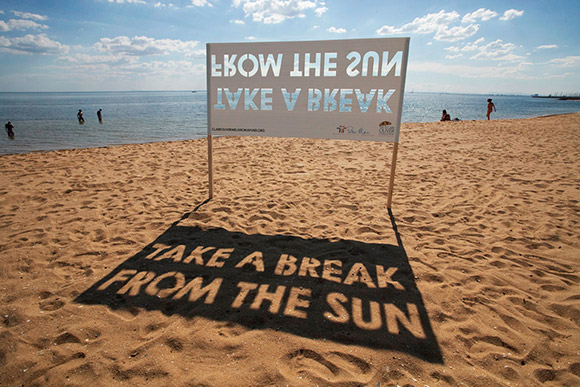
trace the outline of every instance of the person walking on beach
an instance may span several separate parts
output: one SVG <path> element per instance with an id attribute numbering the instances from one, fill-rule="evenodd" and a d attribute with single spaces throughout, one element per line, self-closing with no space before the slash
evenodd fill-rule
<path id="1" fill-rule="evenodd" d="M 85 120 L 84 120 L 82 111 L 80 108 L 78 114 L 77 112 L 77 117 L 80 125 L 84 124 Z"/>
<path id="2" fill-rule="evenodd" d="M 492 113 L 492 109 L 493 111 L 497 111 L 496 110 L 494 103 L 493 103 L 491 98 L 486 101 L 488 102 L 487 109 L 487 113 L 486 115 L 488 120 L 490 120 L 490 114 Z"/>
<path id="3" fill-rule="evenodd" d="M 97 111 L 97 115 L 99 123 L 102 124 L 102 109 L 100 109 Z"/>
<path id="4" fill-rule="evenodd" d="M 442 112 L 442 116 L 440 120 L 440 121 L 444 122 L 442 121 L 450 121 L 451 119 L 450 120 L 450 115 L 445 111 L 447 110 L 443 110 Z"/>
<path id="5" fill-rule="evenodd" d="M 5 129 L 9 138 L 14 138 L 14 128 L 13 124 L 9 121 L 9 122 L 5 124 Z"/>

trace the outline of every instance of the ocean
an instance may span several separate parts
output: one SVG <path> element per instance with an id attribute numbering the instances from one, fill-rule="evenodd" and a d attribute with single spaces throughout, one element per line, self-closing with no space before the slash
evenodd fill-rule
<path id="1" fill-rule="evenodd" d="M 15 138 L 10 140 L 4 132 L 0 137 L 0 154 L 9 154 L 66 149 L 100 147 L 127 144 L 195 139 L 205 137 L 207 133 L 206 108 L 206 93 L 186 91 L 156 91 L 152 92 L 122 92 L 0 93 L 0 123 L 4 124 L 11 121 L 15 127 Z M 562 101 L 555 99 L 540 99 L 529 96 L 514 96 L 431 93 L 406 93 L 404 97 L 402 122 L 424 122 L 439 121 L 442 109 L 446 109 L 452 118 L 463 120 L 485 120 L 487 98 L 492 98 L 498 111 L 492 114 L 492 119 L 513 119 L 576 112 L 580 112 L 580 101 Z M 84 125 L 79 125 L 76 116 L 79 109 L 83 110 L 85 121 Z M 102 108 L 103 124 L 99 124 L 96 112 Z"/>

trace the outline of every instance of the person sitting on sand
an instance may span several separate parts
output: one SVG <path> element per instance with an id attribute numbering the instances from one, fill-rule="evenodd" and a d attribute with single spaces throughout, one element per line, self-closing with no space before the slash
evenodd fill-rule
<path id="1" fill-rule="evenodd" d="M 9 121 L 9 122 L 5 124 L 5 129 L 7 133 L 7 135 L 11 138 L 15 137 L 14 136 L 14 128 L 13 124 Z"/>
<path id="2" fill-rule="evenodd" d="M 77 112 L 77 116 L 79 123 L 80 124 L 84 124 L 85 120 L 84 120 L 82 111 L 80 108 L 78 114 Z"/>
<path id="3" fill-rule="evenodd" d="M 441 121 L 449 121 L 451 120 L 450 115 L 445 111 L 447 110 L 443 110 L 442 112 L 442 116 L 440 120 Z"/>
<path id="4" fill-rule="evenodd" d="M 495 105 L 493 103 L 491 98 L 486 101 L 488 102 L 487 109 L 487 113 L 486 115 L 488 120 L 490 120 L 490 114 L 492 113 L 492 109 L 494 111 L 496 111 Z"/>

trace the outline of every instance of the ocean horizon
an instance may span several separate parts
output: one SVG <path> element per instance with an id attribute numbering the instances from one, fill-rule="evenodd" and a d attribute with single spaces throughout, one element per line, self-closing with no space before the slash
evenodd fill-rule
<path id="1" fill-rule="evenodd" d="M 206 90 L 180 91 L 119 91 L 97 92 L 0 92 L 0 119 L 4 125 L 10 120 L 15 127 L 15 136 L 12 140 L 5 135 L 0 136 L 0 154 L 8 154 L 81 148 L 88 148 L 152 142 L 175 141 L 203 138 L 207 135 Z M 435 92 L 406 92 L 403 101 L 402 122 L 428 122 L 439 121 L 443 109 L 447 110 L 452 119 L 467 120 L 485 120 L 487 98 L 492 98 L 498 111 L 491 114 L 493 119 L 512 119 L 580 112 L 580 101 L 538 98 L 528 95 L 436 93 Z M 81 108 L 86 122 L 80 126 L 76 114 Z M 103 122 L 99 123 L 96 112 L 102 108 Z"/>

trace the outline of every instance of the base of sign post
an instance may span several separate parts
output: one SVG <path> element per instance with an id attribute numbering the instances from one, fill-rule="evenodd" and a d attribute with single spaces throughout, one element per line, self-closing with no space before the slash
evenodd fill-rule
<path id="1" fill-rule="evenodd" d="M 394 183 L 396 167 L 397 156 L 398 150 L 398 142 L 395 142 L 394 145 L 392 157 L 391 169 L 390 176 L 388 194 L 387 207 L 390 211 L 392 204 L 392 199 Z"/>
<path id="2" fill-rule="evenodd" d="M 208 199 L 212 199 L 213 197 L 213 152 L 212 135 L 208 135 L 207 142 L 208 140 L 208 172 L 209 188 Z"/>

